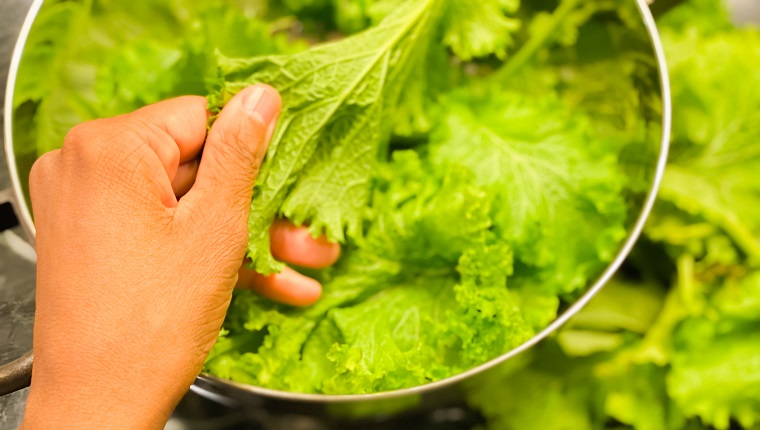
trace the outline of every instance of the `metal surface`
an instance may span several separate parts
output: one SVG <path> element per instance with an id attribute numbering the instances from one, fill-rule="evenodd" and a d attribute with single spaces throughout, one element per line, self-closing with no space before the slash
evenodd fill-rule
<path id="1" fill-rule="evenodd" d="M 729 2 L 732 9 L 732 17 L 735 23 L 740 25 L 751 24 L 757 25 L 760 21 L 760 2 L 757 0 L 730 0 Z"/>
<path id="2" fill-rule="evenodd" d="M 35 304 L 35 269 L 33 249 L 23 239 L 24 233 L 19 227 L 0 233 L 0 365 L 19 358 L 32 347 L 32 332 Z M 6 80 L 11 56 L 22 24 L 33 0 L 0 0 L 0 97 L 4 96 Z M 16 429 L 21 424 L 28 388 L 0 397 L 0 429 Z M 3 151 L 0 151 L 0 190 L 7 190 L 10 196 L 10 180 Z M 0 228 L 4 230 L 11 222 L 0 212 L 0 224 L 9 223 Z M 2 116 L 2 104 L 0 104 L 0 116 Z"/>
<path id="3" fill-rule="evenodd" d="M 0 367 L 0 381 L 3 381 L 0 385 L 0 397 L 12 393 L 21 389 L 28 387 L 31 382 L 31 372 L 33 360 L 33 353 L 30 351 L 18 359 Z"/>
<path id="4" fill-rule="evenodd" d="M 23 52 L 23 48 L 34 20 L 42 4 L 42 0 L 38 0 L 33 3 L 21 28 L 19 37 L 12 54 L 5 95 L 4 116 L 4 139 L 5 153 L 11 185 L 10 189 L 11 195 L 9 200 L 13 207 L 29 240 L 33 242 L 34 238 L 34 228 L 30 211 L 25 201 L 16 165 L 15 153 L 13 145 L 12 123 L 13 111 L 13 96 L 16 77 Z M 0 396 L 12 393 L 29 386 L 31 379 L 33 354 L 31 350 L 11 362 L 0 365 Z"/>
<path id="5" fill-rule="evenodd" d="M 373 414 L 397 415 L 405 410 L 442 404 L 458 396 L 462 383 L 483 374 L 530 348 L 545 338 L 565 323 L 587 303 L 611 278 L 627 256 L 640 234 L 654 202 L 666 163 L 671 121 L 671 108 L 667 70 L 660 40 L 652 17 L 645 0 L 636 0 L 651 43 L 652 54 L 657 63 L 657 73 L 662 104 L 661 130 L 656 155 L 656 164 L 653 169 L 650 188 L 627 238 L 613 261 L 583 296 L 564 311 L 555 321 L 527 342 L 503 355 L 466 372 L 441 381 L 406 389 L 373 394 L 332 396 L 326 395 L 298 394 L 266 389 L 224 380 L 208 375 L 203 375 L 198 378 L 193 388 L 196 392 L 209 396 L 220 395 L 239 399 L 252 406 L 263 406 L 273 411 L 281 410 L 287 413 L 297 410 L 307 414 L 322 414 L 342 416 L 350 418 L 360 416 L 366 405 L 372 405 Z M 14 199 L 20 219 L 27 233 L 33 238 L 34 228 L 30 211 L 25 202 L 14 155 L 12 105 L 15 80 L 24 45 L 34 19 L 43 1 L 35 0 L 23 26 L 13 58 L 8 82 L 5 107 L 8 114 L 5 119 L 5 146 L 13 188 Z"/>
<path id="6" fill-rule="evenodd" d="M 43 0 L 34 0 L 21 29 L 20 34 L 12 55 L 5 96 L 4 136 L 5 152 L 13 194 L 12 202 L 16 211 L 22 226 L 29 238 L 33 243 L 35 235 L 35 229 L 30 209 L 26 203 L 17 165 L 16 154 L 13 137 L 13 103 L 16 79 L 27 38 L 36 17 L 43 3 Z"/>

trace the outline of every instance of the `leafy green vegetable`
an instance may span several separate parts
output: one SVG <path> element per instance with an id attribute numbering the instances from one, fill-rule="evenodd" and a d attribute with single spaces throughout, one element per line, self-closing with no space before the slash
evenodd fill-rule
<path id="1" fill-rule="evenodd" d="M 274 25 L 252 16 L 246 16 L 246 11 L 234 6 L 235 1 L 183 0 L 168 3 L 149 1 L 80 0 L 76 1 L 51 0 L 45 2 L 34 25 L 20 66 L 14 100 L 16 110 L 25 104 L 31 107 L 35 127 L 34 140 L 16 142 L 17 147 L 27 150 L 33 148 L 40 154 L 60 147 L 65 135 L 72 126 L 84 121 L 128 112 L 147 104 L 178 95 L 207 93 L 206 79 L 216 71 L 215 53 L 217 49 L 228 55 L 261 55 L 303 50 L 303 43 L 290 44 L 282 33 L 272 37 Z M 245 44 L 238 43 L 241 34 L 250 41 Z"/>
<path id="2" fill-rule="evenodd" d="M 717 0 L 692 0 L 673 9 L 659 20 L 670 68 L 674 107 L 673 152 L 657 205 L 646 231 L 646 238 L 630 260 L 624 273 L 586 308 L 553 342 L 545 344 L 522 369 L 492 379 L 483 390 L 473 389 L 469 401 L 489 418 L 489 429 L 531 428 L 540 424 L 542 428 L 713 429 L 754 429 L 760 427 L 760 338 L 760 274 L 757 260 L 760 243 L 757 166 L 760 131 L 757 126 L 760 109 L 760 32 L 757 28 L 736 29 L 729 23 L 724 4 Z M 526 387 L 547 387 L 520 407 L 500 408 L 497 399 L 522 400 Z M 540 404 L 566 410 L 567 421 L 546 423 Z"/>
<path id="3" fill-rule="evenodd" d="M 283 96 L 284 110 L 255 187 L 251 209 L 249 254 L 257 271 L 268 274 L 283 267 L 270 254 L 268 231 L 275 217 L 284 217 L 343 244 L 342 259 L 332 268 L 307 272 L 325 286 L 322 299 L 310 308 L 298 309 L 274 303 L 247 291 L 236 292 L 217 343 L 208 358 L 206 370 L 220 377 L 280 390 L 327 394 L 372 393 L 425 384 L 466 371 L 516 347 L 545 327 L 600 274 L 619 249 L 646 182 L 631 172 L 630 152 L 651 165 L 652 154 L 639 151 L 651 131 L 641 105 L 657 103 L 640 97 L 649 65 L 641 62 L 637 49 L 648 49 L 648 38 L 628 9 L 608 2 L 549 1 L 519 5 L 516 0 L 400 0 L 172 1 L 135 0 L 126 4 L 110 0 L 47 1 L 32 36 L 16 95 L 16 124 L 36 124 L 17 140 L 41 153 L 59 146 L 68 128 L 83 120 L 120 113 L 178 94 L 209 94 L 210 107 L 218 112 L 236 92 L 255 82 L 276 86 Z M 584 327 L 563 338 L 576 354 L 614 350 L 630 340 L 625 336 Z M 550 403 L 568 412 L 583 399 L 584 387 L 570 403 L 555 395 Z M 645 322 L 618 316 L 619 327 L 641 329 Z M 592 419 L 579 413 L 567 422 L 579 425 Z M 518 422 L 529 423 L 538 416 L 526 409 Z M 54 78 L 41 84 L 40 68 L 50 71 Z M 685 377 L 693 363 L 685 359 Z M 537 387 L 529 398 L 542 398 Z M 700 396 L 685 389 L 684 397 Z"/>
<path id="4" fill-rule="evenodd" d="M 343 260 L 334 268 L 317 274 L 326 289 L 321 302 L 307 310 L 274 305 L 249 293 L 237 293 L 233 301 L 223 335 L 206 366 L 215 375 L 281 390 L 334 394 L 379 392 L 427 383 L 467 370 L 519 345 L 555 318 L 562 298 L 572 298 L 602 271 L 627 233 L 626 178 L 619 169 L 619 154 L 626 143 L 616 125 L 605 126 L 568 106 L 556 82 L 543 88 L 538 100 L 495 80 L 484 83 L 459 75 L 459 87 L 434 95 L 419 90 L 433 73 L 410 72 L 410 68 L 431 67 L 446 45 L 457 1 L 412 1 L 368 31 L 294 55 L 246 58 L 219 58 L 222 82 L 211 103 L 218 108 L 240 89 L 255 82 L 269 82 L 282 92 L 286 108 L 260 177 L 252 205 L 250 254 L 257 270 L 267 273 L 279 267 L 269 254 L 267 228 L 276 215 L 310 225 L 312 232 L 346 242 Z M 411 94 L 419 106 L 432 106 L 427 115 L 438 119 L 411 150 L 391 150 L 390 163 L 383 160 L 397 141 L 390 128 L 399 129 L 394 107 L 409 108 L 401 94 Z M 387 65 L 374 62 L 385 55 L 408 60 Z M 598 130 L 617 129 L 602 137 Z"/>
<path id="5" fill-rule="evenodd" d="M 421 384 L 463 371 L 527 340 L 534 332 L 523 319 L 516 294 L 504 287 L 513 270 L 510 248 L 490 232 L 489 196 L 471 183 L 471 174 L 462 168 L 434 170 L 413 152 L 396 152 L 393 163 L 380 167 L 371 206 L 373 219 L 365 235 L 325 282 L 325 293 L 321 302 L 309 309 L 269 308 L 266 301 L 251 294 L 238 294 L 233 303 L 228 323 L 230 339 L 268 327 L 264 340 L 255 353 L 240 354 L 236 351 L 224 357 L 211 359 L 207 365 L 212 372 L 248 382 L 288 390 L 331 393 L 363 393 L 395 389 Z M 453 228 L 449 221 L 451 216 L 472 221 Z M 224 348 L 224 341 L 215 348 Z"/>
<path id="6" fill-rule="evenodd" d="M 280 90 L 286 107 L 262 169 L 251 206 L 249 255 L 257 271 L 268 274 L 281 268 L 269 252 L 269 228 L 275 216 L 282 214 L 297 224 L 308 222 L 314 235 L 324 232 L 330 240 L 345 242 L 344 229 L 353 237 L 361 234 L 361 215 L 369 196 L 370 177 L 374 162 L 389 137 L 389 130 L 383 119 L 396 104 L 411 67 L 415 66 L 415 49 L 418 43 L 424 45 L 436 12 L 434 0 L 409 3 L 377 27 L 353 37 L 291 56 L 259 57 L 248 59 L 220 59 L 219 64 L 224 83 L 220 91 L 211 100 L 212 106 L 220 107 L 239 90 L 254 83 L 265 82 Z"/>
<path id="7" fill-rule="evenodd" d="M 506 56 L 507 51 L 513 44 L 513 35 L 520 27 L 520 21 L 512 17 L 519 8 L 520 0 L 486 0 L 475 2 L 464 0 L 446 0 L 438 7 L 444 11 L 441 18 L 442 43 L 458 57 L 465 60 L 492 55 L 502 58 Z M 357 32 L 380 22 L 406 2 L 402 0 L 367 0 L 358 2 L 347 0 L 332 0 L 335 12 L 335 19 L 339 29 L 349 33 Z"/>
<path id="8" fill-rule="evenodd" d="M 573 114 L 558 100 L 552 97 L 536 99 L 501 91 L 488 91 L 488 95 L 472 97 L 470 89 L 463 94 L 455 93 L 442 103 L 443 123 L 431 137 L 431 152 L 434 159 L 446 162 L 455 161 L 475 172 L 478 184 L 486 188 L 495 200 L 511 202 L 494 206 L 493 215 L 495 233 L 511 243 L 525 273 L 519 282 L 532 282 L 534 286 L 549 294 L 569 293 L 585 286 L 590 278 L 601 271 L 617 250 L 617 244 L 627 235 L 624 226 L 626 208 L 621 196 L 625 179 L 619 172 L 617 161 L 618 149 L 594 137 L 588 120 L 581 115 Z M 569 251 L 560 255 L 552 251 L 559 247 Z M 528 272 L 541 274 L 533 280 Z"/>
<path id="9" fill-rule="evenodd" d="M 753 265 L 760 264 L 760 244 L 757 240 L 759 224 L 756 215 L 760 209 L 757 191 L 760 185 L 754 173 L 760 166 L 760 150 L 755 143 L 760 131 L 760 34 L 756 31 L 737 31 L 705 38 L 693 30 L 682 34 L 665 34 L 674 81 L 673 95 L 684 102 L 674 123 L 674 141 L 676 156 L 668 172 L 661 196 L 686 212 L 704 217 L 731 237 L 749 257 Z M 691 54 L 685 55 L 683 49 L 689 49 Z M 693 73 L 694 69 L 702 70 L 700 74 Z M 736 85 L 739 78 L 743 85 Z"/>

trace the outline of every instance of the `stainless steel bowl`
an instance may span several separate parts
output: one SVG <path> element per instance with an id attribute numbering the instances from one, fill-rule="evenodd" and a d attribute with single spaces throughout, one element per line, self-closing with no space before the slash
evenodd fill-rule
<path id="1" fill-rule="evenodd" d="M 649 187 L 642 199 L 640 209 L 632 218 L 628 236 L 612 262 L 579 299 L 568 307 L 547 327 L 528 341 L 501 356 L 468 371 L 440 381 L 421 386 L 382 393 L 355 395 L 324 395 L 302 394 L 272 390 L 234 382 L 203 374 L 198 377 L 191 389 L 204 396 L 224 402 L 236 402 L 246 405 L 263 407 L 267 414 L 293 417 L 299 414 L 317 415 L 339 421 L 348 419 L 354 421 L 372 417 L 396 415 L 406 410 L 433 407 L 460 397 L 462 388 L 481 378 L 487 378 L 491 371 L 498 372 L 499 367 L 543 340 L 564 324 L 588 303 L 612 277 L 621 265 L 638 239 L 653 205 L 666 164 L 671 124 L 671 103 L 666 63 L 657 29 L 646 0 L 629 0 L 636 2 L 641 18 L 641 38 L 648 40 L 648 49 L 643 53 L 648 59 L 649 84 L 640 86 L 641 96 L 658 102 L 656 112 L 642 112 L 642 118 L 648 118 L 647 125 L 652 132 L 650 141 L 642 142 L 641 153 L 645 157 L 641 174 L 645 174 L 649 181 Z M 27 38 L 43 2 L 36 0 L 27 16 L 13 56 L 5 103 L 5 149 L 12 181 L 11 197 L 21 223 L 33 244 L 35 230 L 29 205 L 25 196 L 25 185 L 19 163 L 19 154 L 25 152 L 14 143 L 14 121 L 13 102 L 16 79 Z M 28 383 L 33 358 L 30 353 L 20 359 L 0 368 L 0 395 L 20 388 Z"/>

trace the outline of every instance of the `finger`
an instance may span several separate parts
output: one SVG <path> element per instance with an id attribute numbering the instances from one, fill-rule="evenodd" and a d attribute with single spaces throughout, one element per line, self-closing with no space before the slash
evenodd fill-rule
<path id="1" fill-rule="evenodd" d="M 173 181 L 181 164 L 186 163 L 197 157 L 206 139 L 206 128 L 209 114 L 206 108 L 207 100 L 199 96 L 187 96 L 168 100 L 144 107 L 121 118 L 141 133 L 143 138 L 156 154 L 164 167 L 170 181 Z"/>
<path id="2" fill-rule="evenodd" d="M 298 227 L 285 220 L 276 220 L 270 230 L 270 241 L 272 254 L 276 259 L 302 267 L 318 269 L 333 265 L 340 256 L 341 249 L 339 244 L 329 242 L 326 237 L 313 238 L 306 227 Z"/>
<path id="3" fill-rule="evenodd" d="M 133 119 L 141 121 L 148 125 L 156 127 L 169 135 L 176 144 L 180 152 L 180 164 L 188 162 L 198 155 L 206 139 L 207 123 L 211 115 L 206 108 L 208 102 L 206 98 L 199 96 L 184 96 L 149 105 L 137 110 L 129 115 Z"/>
<path id="4" fill-rule="evenodd" d="M 236 95 L 224 108 L 209 132 L 194 185 L 183 200 L 187 204 L 202 210 L 209 210 L 222 207 L 227 211 L 243 212 L 249 209 L 254 183 L 268 144 L 268 131 L 273 128 L 281 107 L 281 99 L 276 90 L 269 86 L 259 84 L 245 89 Z"/>
<path id="5" fill-rule="evenodd" d="M 200 160 L 196 158 L 186 163 L 180 165 L 174 178 L 171 184 L 176 197 L 180 198 L 186 194 L 192 187 L 195 181 L 200 161 Z"/>
<path id="6" fill-rule="evenodd" d="M 60 156 L 64 159 L 72 161 L 65 164 L 76 163 L 77 169 L 97 176 L 96 181 L 101 189 L 133 195 L 146 192 L 159 198 L 156 203 L 162 203 L 164 207 L 175 207 L 177 202 L 164 164 L 174 164 L 172 152 L 163 149 L 177 146 L 172 141 L 165 145 L 153 147 L 150 143 L 162 139 L 155 127 L 148 127 L 142 122 L 131 119 L 129 115 L 122 115 L 117 117 L 92 120 L 74 126 L 67 133 L 62 146 Z"/>
<path id="7" fill-rule="evenodd" d="M 303 275 L 290 268 L 286 267 L 281 273 L 265 276 L 242 267 L 239 272 L 237 288 L 250 289 L 263 296 L 277 302 L 294 306 L 308 306 L 315 303 L 320 297 L 322 292 L 322 287 L 319 282 Z"/>

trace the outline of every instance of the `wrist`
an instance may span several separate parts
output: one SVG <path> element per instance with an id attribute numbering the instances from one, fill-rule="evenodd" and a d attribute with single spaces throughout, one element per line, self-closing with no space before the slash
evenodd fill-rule
<path id="1" fill-rule="evenodd" d="M 103 429 L 108 428 L 131 429 L 162 429 L 172 411 L 201 369 L 206 350 L 195 347 L 186 340 L 195 334 L 186 330 L 185 326 L 173 327 L 162 320 L 166 318 L 155 311 L 142 316 L 133 309 L 123 310 L 115 307 L 88 313 L 80 312 L 62 319 L 41 319 L 40 314 L 53 304 L 49 301 L 38 300 L 38 313 L 35 321 L 34 346 L 35 360 L 23 429 Z"/>
<path id="2" fill-rule="evenodd" d="M 22 429 L 29 430 L 54 428 L 59 429 L 101 429 L 108 428 L 131 429 L 163 429 L 172 411 L 186 390 L 177 386 L 176 382 L 172 384 L 162 382 L 155 372 L 152 376 L 127 373 L 121 374 L 115 369 L 106 375 L 102 372 L 81 375 L 41 374 L 35 370 L 26 407 Z"/>

